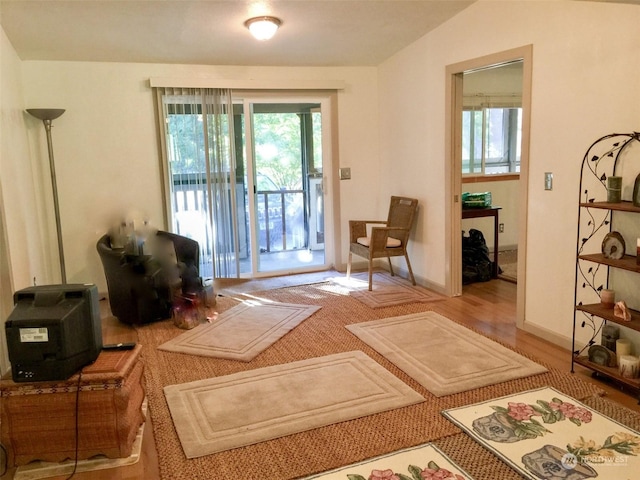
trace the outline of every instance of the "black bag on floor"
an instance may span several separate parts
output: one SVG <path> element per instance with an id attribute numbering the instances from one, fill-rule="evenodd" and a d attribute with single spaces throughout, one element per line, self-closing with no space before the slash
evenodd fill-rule
<path id="1" fill-rule="evenodd" d="M 477 282 L 484 282 L 492 279 L 493 263 L 490 259 L 489 252 L 485 239 L 481 231 L 472 228 L 469 232 L 469 236 L 465 236 L 465 232 L 462 233 L 462 274 L 463 284 L 467 284 Z"/>

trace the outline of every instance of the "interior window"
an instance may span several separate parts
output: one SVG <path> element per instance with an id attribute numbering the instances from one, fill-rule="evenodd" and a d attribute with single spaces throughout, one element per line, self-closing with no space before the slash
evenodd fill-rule
<path id="1" fill-rule="evenodd" d="M 486 175 L 504 173 L 516 173 L 520 171 L 520 150 L 522 123 L 522 108 L 486 108 L 463 109 L 462 150 L 462 175 Z"/>

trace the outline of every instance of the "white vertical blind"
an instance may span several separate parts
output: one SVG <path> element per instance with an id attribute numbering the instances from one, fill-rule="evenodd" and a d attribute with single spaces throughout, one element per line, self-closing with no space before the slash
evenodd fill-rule
<path id="1" fill-rule="evenodd" d="M 201 277 L 239 277 L 239 260 L 238 255 L 235 195 L 236 188 L 232 98 L 230 89 L 154 87 L 158 104 L 159 123 L 161 127 L 163 154 L 165 166 L 170 221 L 174 232 L 198 240 L 201 250 Z"/>

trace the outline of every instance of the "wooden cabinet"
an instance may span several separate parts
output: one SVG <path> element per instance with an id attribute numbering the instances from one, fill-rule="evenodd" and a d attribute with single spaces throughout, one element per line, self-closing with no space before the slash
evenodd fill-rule
<path id="1" fill-rule="evenodd" d="M 590 369 L 596 373 L 613 379 L 640 393 L 640 379 L 622 377 L 617 368 L 590 362 L 588 354 L 589 346 L 601 343 L 602 328 L 606 323 L 619 325 L 621 337 L 628 338 L 640 330 L 640 266 L 637 262 L 636 251 L 637 240 L 640 236 L 640 207 L 629 201 L 624 201 L 625 192 L 632 192 L 634 181 L 640 170 L 640 133 L 635 132 L 627 134 L 613 134 L 604 136 L 592 144 L 585 154 L 581 170 L 576 263 L 573 334 L 572 345 L 572 372 L 576 363 Z M 625 297 L 615 299 L 625 301 L 631 312 L 631 321 L 626 321 L 614 315 L 614 309 L 603 305 L 600 300 L 602 290 L 610 288 L 615 284 L 625 286 Z M 602 242 L 605 235 L 614 231 L 620 232 L 626 243 L 625 255 L 618 259 L 609 258 L 603 254 Z M 607 202 L 607 179 L 612 176 L 623 176 L 622 202 Z M 640 343 L 634 341 L 634 355 L 640 355 Z"/>

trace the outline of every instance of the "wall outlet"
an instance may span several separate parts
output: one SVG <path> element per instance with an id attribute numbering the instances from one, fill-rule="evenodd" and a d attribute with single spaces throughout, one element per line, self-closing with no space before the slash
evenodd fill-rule
<path id="1" fill-rule="evenodd" d="M 544 176 L 544 180 L 545 190 L 552 190 L 553 188 L 553 173 L 551 172 L 545 172 Z"/>
<path id="2" fill-rule="evenodd" d="M 504 233 L 504 223 L 500 223 L 499 226 L 499 233 Z"/>

